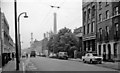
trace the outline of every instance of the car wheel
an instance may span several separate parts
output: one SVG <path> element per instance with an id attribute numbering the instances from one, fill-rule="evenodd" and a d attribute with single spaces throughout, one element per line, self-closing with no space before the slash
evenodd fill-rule
<path id="1" fill-rule="evenodd" d="M 66 59 L 67 60 L 68 60 L 67 56 Z"/>
<path id="2" fill-rule="evenodd" d="M 99 64 L 102 64 L 102 61 L 99 61 Z"/>
<path id="3" fill-rule="evenodd" d="M 90 60 L 90 64 L 94 63 L 92 62 L 94 61 Z"/>

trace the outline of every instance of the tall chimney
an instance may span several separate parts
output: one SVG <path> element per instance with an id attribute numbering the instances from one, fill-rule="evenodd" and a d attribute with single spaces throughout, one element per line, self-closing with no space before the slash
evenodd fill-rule
<path id="1" fill-rule="evenodd" d="M 58 33 L 57 32 L 57 15 L 58 14 L 54 13 L 54 34 Z"/>

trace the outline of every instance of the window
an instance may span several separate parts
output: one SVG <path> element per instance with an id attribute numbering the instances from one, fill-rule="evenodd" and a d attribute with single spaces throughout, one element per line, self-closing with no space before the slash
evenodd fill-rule
<path id="1" fill-rule="evenodd" d="M 91 32 L 94 32 L 95 21 L 93 21 L 91 25 Z"/>
<path id="2" fill-rule="evenodd" d="M 109 19 L 109 10 L 107 10 L 106 13 L 106 19 Z"/>
<path id="3" fill-rule="evenodd" d="M 118 23 L 115 24 L 116 28 L 116 31 L 118 31 Z"/>
<path id="4" fill-rule="evenodd" d="M 116 7 L 112 10 L 114 10 L 114 15 L 118 15 L 118 7 Z"/>
<path id="5" fill-rule="evenodd" d="M 100 28 L 99 31 L 99 38 L 101 42 L 102 39 L 102 28 Z"/>
<path id="6" fill-rule="evenodd" d="M 118 27 L 118 23 L 116 23 L 115 26 L 115 37 L 118 37 L 118 31 L 119 31 Z"/>
<path id="7" fill-rule="evenodd" d="M 87 34 L 87 26 L 85 26 L 85 34 Z"/>
<path id="8" fill-rule="evenodd" d="M 99 45 L 99 51 L 98 49 L 99 53 L 99 57 L 101 54 L 101 45 Z"/>
<path id="9" fill-rule="evenodd" d="M 99 32 L 102 36 L 102 28 L 99 28 Z"/>
<path id="10" fill-rule="evenodd" d="M 90 18 L 90 7 L 88 10 L 88 21 Z"/>
<path id="11" fill-rule="evenodd" d="M 110 27 L 106 26 L 106 30 L 107 36 L 109 33 L 109 28 Z"/>
<path id="12" fill-rule="evenodd" d="M 88 26 L 87 33 L 91 32 L 89 31 L 90 29 L 90 24 L 88 24 Z"/>
<path id="13" fill-rule="evenodd" d="M 101 23 L 102 19 L 102 14 L 99 14 L 99 20 Z"/>
<path id="14" fill-rule="evenodd" d="M 92 18 L 96 17 L 95 16 L 95 6 L 93 6 L 92 9 Z"/>
<path id="15" fill-rule="evenodd" d="M 84 30 L 84 35 L 85 33 L 85 24 L 83 28 Z"/>
<path id="16" fill-rule="evenodd" d="M 108 0 L 107 2 L 106 0 L 106 6 L 110 5 L 109 4 Z"/>
<path id="17" fill-rule="evenodd" d="M 85 10 L 83 17 L 84 22 L 86 22 L 86 12 Z"/>
<path id="18" fill-rule="evenodd" d="M 102 4 L 101 6 L 102 2 L 99 2 L 99 10 L 102 9 Z"/>

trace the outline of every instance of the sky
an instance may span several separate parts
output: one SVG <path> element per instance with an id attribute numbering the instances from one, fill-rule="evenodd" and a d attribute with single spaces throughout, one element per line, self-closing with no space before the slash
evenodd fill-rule
<path id="1" fill-rule="evenodd" d="M 20 16 L 20 25 L 21 41 L 23 42 L 22 45 L 22 49 L 26 48 L 30 46 L 31 35 L 31 31 L 33 34 L 33 38 L 38 40 L 42 40 L 43 38 L 43 34 L 50 31 L 53 31 L 53 27 L 54 21 L 53 13 L 56 12 L 57 14 L 57 31 L 65 27 L 70 28 L 73 32 L 73 29 L 78 28 L 82 26 L 82 0 L 17 0 L 17 15 L 18 15 L 23 12 L 27 12 L 28 18 L 24 18 L 24 14 Z M 14 0 L 1 0 L 1 9 L 3 13 L 4 13 L 9 24 L 10 29 L 9 32 L 10 35 L 13 39 L 15 41 L 15 34 L 14 13 Z M 50 5 L 57 6 L 61 7 L 59 9 L 55 8 L 51 8 Z"/>

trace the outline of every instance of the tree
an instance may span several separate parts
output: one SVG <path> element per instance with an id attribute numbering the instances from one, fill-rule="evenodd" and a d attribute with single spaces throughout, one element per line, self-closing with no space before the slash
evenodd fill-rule
<path id="1" fill-rule="evenodd" d="M 49 50 L 50 51 L 56 53 L 60 52 L 61 51 L 68 52 L 69 55 L 75 52 L 74 51 L 74 50 L 78 50 L 79 44 L 78 38 L 72 33 L 70 29 L 65 27 L 66 28 L 64 28 L 60 30 L 59 30 L 58 34 L 56 34 L 49 38 L 51 39 L 49 40 L 47 45 Z"/>

